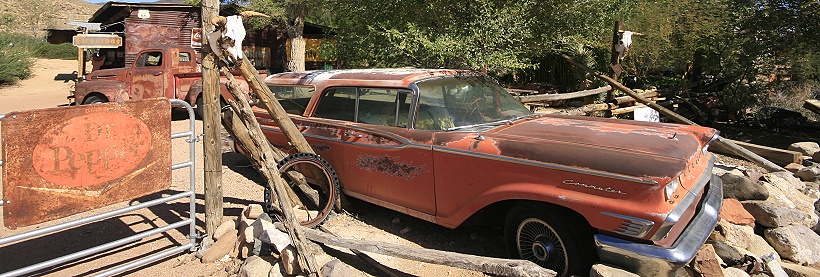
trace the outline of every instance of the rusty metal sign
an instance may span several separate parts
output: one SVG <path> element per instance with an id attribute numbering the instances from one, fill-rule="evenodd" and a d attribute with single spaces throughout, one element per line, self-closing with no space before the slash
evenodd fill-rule
<path id="1" fill-rule="evenodd" d="M 171 184 L 170 103 L 167 99 L 157 99 L 66 107 L 8 113 L 2 121 L 3 177 L 3 224 L 10 229 L 48 221 L 139 197 L 165 189 Z"/>
<path id="2" fill-rule="evenodd" d="M 119 48 L 122 44 L 122 37 L 114 34 L 78 34 L 73 37 L 73 45 L 80 48 Z"/>

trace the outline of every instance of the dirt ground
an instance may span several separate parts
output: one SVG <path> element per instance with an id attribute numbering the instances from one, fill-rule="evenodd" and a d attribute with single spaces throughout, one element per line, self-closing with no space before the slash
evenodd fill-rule
<path id="1" fill-rule="evenodd" d="M 483 230 L 464 228 L 452 230 L 366 203 L 355 202 L 354 209 L 331 217 L 323 226 L 343 237 L 372 240 L 502 258 L 505 254 L 501 230 Z M 0 273 L 18 269 L 120 239 L 155 226 L 162 226 L 188 218 L 188 199 L 159 205 L 16 243 L 0 246 Z M 52 108 L 67 104 L 66 97 L 72 84 L 52 80 L 59 73 L 71 73 L 76 67 L 76 61 L 54 60 L 38 60 L 35 64 L 33 77 L 14 86 L 0 87 L 0 114 L 24 110 Z M 188 227 L 182 227 L 88 257 L 71 261 L 37 273 L 42 276 L 82 276 L 93 275 L 140 258 L 159 253 L 187 243 Z M 257 183 L 261 178 L 241 154 L 223 152 L 223 189 L 226 220 L 235 220 L 245 205 L 262 202 L 263 189 Z M 188 251 L 123 273 L 136 276 L 234 276 L 240 262 L 235 260 L 203 264 Z M 187 190 L 189 178 L 187 169 L 180 169 L 173 172 L 172 182 L 167 190 L 119 204 L 53 221 L 13 230 L 0 226 L 0 238 L 33 230 L 181 192 Z M 481 273 L 372 254 L 373 258 L 392 269 L 394 276 L 486 276 Z M 365 264 L 349 251 L 341 249 L 324 249 L 329 254 L 318 258 L 320 264 L 335 257 L 353 266 L 358 276 L 378 276 L 385 275 Z M 202 158 L 202 143 L 198 142 L 196 155 L 197 173 L 195 177 L 197 189 L 197 234 L 204 234 L 204 216 Z M 182 139 L 172 140 L 173 164 L 188 161 L 188 144 Z M 189 123 L 185 111 L 178 110 L 173 112 L 172 133 L 185 132 Z M 202 121 L 196 120 L 196 134 L 202 133 Z"/>

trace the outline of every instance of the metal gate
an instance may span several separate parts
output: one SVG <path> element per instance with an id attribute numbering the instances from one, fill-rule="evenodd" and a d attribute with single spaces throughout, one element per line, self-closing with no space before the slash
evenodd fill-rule
<path id="1" fill-rule="evenodd" d="M 187 250 L 194 250 L 196 245 L 195 210 L 195 145 L 197 141 L 193 108 L 184 101 L 165 98 L 10 113 L 0 117 L 3 122 L 2 132 L 3 142 L 3 196 L 2 200 L 4 225 L 13 229 L 98 208 L 153 193 L 170 186 L 171 171 L 188 167 L 190 178 L 188 191 L 20 234 L 0 238 L 0 246 L 90 223 L 183 198 L 189 198 L 189 214 L 187 219 L 138 233 L 131 236 L 40 263 L 4 273 L 0 276 L 15 276 L 27 274 L 99 253 L 184 226 L 189 225 L 188 243 L 99 273 L 94 276 L 108 276 L 120 273 Z M 171 105 L 186 108 L 188 115 L 189 131 L 170 134 Z M 190 156 L 187 162 L 171 165 L 170 144 L 171 139 L 185 139 L 189 146 Z M 11 156 L 20 153 L 24 155 Z"/>

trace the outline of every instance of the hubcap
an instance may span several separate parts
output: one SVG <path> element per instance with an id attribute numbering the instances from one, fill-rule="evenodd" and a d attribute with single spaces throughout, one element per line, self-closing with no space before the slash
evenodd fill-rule
<path id="1" fill-rule="evenodd" d="M 556 271 L 560 277 L 565 274 L 568 267 L 568 262 L 562 238 L 557 235 L 553 228 L 540 219 L 530 218 L 521 222 L 517 231 L 517 247 L 520 257 L 533 262 L 541 266 Z"/>

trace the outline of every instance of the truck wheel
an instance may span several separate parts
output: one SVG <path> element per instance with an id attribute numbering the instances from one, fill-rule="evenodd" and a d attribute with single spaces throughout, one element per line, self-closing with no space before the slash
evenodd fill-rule
<path id="1" fill-rule="evenodd" d="M 531 203 L 520 203 L 512 208 L 508 213 L 505 224 L 504 234 L 509 253 L 514 257 L 531 261 L 542 267 L 550 269 L 556 272 L 557 276 L 588 275 L 593 261 L 597 260 L 592 242 L 592 235 L 587 224 L 561 214 L 559 210 L 543 204 Z"/>
<path id="2" fill-rule="evenodd" d="M 109 102 L 104 99 L 103 98 L 96 95 L 91 95 L 89 96 L 88 96 L 84 99 L 83 104 L 99 104 Z"/>

